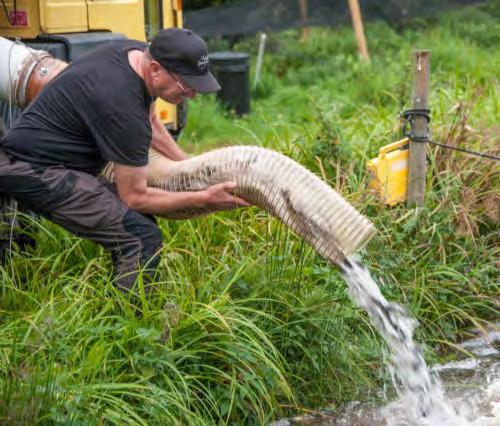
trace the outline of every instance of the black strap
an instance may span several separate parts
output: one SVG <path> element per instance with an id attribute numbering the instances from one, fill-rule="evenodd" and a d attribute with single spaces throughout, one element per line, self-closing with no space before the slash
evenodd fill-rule
<path id="1" fill-rule="evenodd" d="M 431 121 L 430 114 L 430 109 L 407 109 L 401 114 L 405 120 L 410 121 L 416 116 L 424 117 L 426 119 L 428 123 Z"/>
<path id="2" fill-rule="evenodd" d="M 400 114 L 404 119 L 405 122 L 403 126 L 403 130 L 406 137 L 407 137 L 413 142 L 419 142 L 424 143 L 429 141 L 429 133 L 428 128 L 425 136 L 417 136 L 413 134 L 413 129 L 412 122 L 415 117 L 424 117 L 429 124 L 430 120 L 430 109 L 407 109 Z"/>

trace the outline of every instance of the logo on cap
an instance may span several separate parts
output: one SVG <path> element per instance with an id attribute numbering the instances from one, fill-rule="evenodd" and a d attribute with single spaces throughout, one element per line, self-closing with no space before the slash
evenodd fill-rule
<path id="1" fill-rule="evenodd" d="M 200 57 L 197 64 L 200 71 L 201 72 L 206 72 L 209 64 L 209 60 L 208 55 L 204 55 Z"/>

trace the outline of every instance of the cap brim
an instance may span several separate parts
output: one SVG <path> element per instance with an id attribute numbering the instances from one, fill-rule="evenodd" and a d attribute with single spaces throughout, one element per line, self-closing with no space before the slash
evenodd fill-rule
<path id="1" fill-rule="evenodd" d="M 180 77 L 194 90 L 199 93 L 205 94 L 220 91 L 221 87 L 217 81 L 211 73 L 207 72 L 206 74 L 197 76 L 191 75 L 186 75 L 179 73 Z"/>

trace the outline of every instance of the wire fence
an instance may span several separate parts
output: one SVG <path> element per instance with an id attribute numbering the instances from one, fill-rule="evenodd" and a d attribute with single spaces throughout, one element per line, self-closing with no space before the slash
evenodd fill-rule
<path id="1" fill-rule="evenodd" d="M 347 0 L 312 0 L 302 1 L 303 6 L 307 3 L 307 14 L 301 13 L 300 0 L 243 0 L 224 6 L 210 7 L 192 11 L 186 10 L 184 14 L 184 25 L 204 37 L 218 37 L 236 35 L 250 35 L 262 32 L 266 32 L 306 26 L 334 26 L 350 23 L 350 14 Z M 444 11 L 479 2 L 481 0 L 359 0 L 364 20 L 382 20 L 397 28 L 403 28 L 411 18 L 428 18 Z"/>

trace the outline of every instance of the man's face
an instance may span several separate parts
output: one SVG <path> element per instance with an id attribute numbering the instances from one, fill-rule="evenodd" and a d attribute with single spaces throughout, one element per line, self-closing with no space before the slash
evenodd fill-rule
<path id="1" fill-rule="evenodd" d="M 172 104 L 179 104 L 186 98 L 193 99 L 197 93 L 184 82 L 183 82 L 181 77 L 172 72 L 168 71 L 155 61 L 150 63 L 152 95 L 160 98 Z"/>

